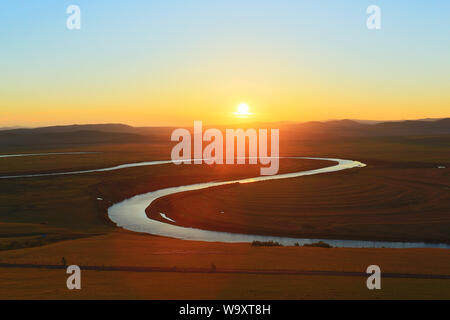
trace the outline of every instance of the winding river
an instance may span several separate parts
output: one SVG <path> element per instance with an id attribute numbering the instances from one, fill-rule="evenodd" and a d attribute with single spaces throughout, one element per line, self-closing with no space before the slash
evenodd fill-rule
<path id="1" fill-rule="evenodd" d="M 0 154 L 0 158 L 4 158 L 21 157 L 29 157 L 42 156 L 61 155 L 75 155 L 90 154 L 94 154 L 98 152 L 57 152 L 59 153 L 53 152 L 55 153 L 40 153 L 20 154 Z"/>
<path id="2" fill-rule="evenodd" d="M 327 173 L 365 167 L 366 165 L 357 161 L 328 158 L 294 157 L 288 158 L 295 159 L 322 160 L 336 162 L 333 166 L 312 170 L 267 176 L 219 182 L 209 182 L 163 189 L 135 196 L 114 205 L 108 209 L 108 216 L 117 226 L 130 231 L 186 240 L 210 242 L 241 243 L 250 243 L 254 241 L 274 241 L 284 245 L 293 245 L 297 243 L 300 245 L 316 243 L 322 241 L 336 247 L 371 248 L 441 248 L 450 249 L 450 244 L 437 244 L 418 242 L 397 242 L 346 240 L 310 239 L 253 235 L 212 231 L 193 228 L 188 228 L 151 219 L 146 215 L 146 208 L 156 199 L 176 193 L 203 189 L 237 183 L 252 183 L 264 181 L 294 178 L 304 176 Z M 134 163 L 99 169 L 55 173 L 8 176 L 2 176 L 0 179 L 11 179 L 68 175 L 83 174 L 98 172 L 106 172 L 136 167 L 169 164 L 173 161 L 151 161 Z M 161 213 L 162 217 L 171 222 L 172 220 Z"/>
<path id="3" fill-rule="evenodd" d="M 184 227 L 162 222 L 148 218 L 146 212 L 146 208 L 157 199 L 162 197 L 181 192 L 198 190 L 230 184 L 239 183 L 251 183 L 263 181 L 283 179 L 334 172 L 348 169 L 365 167 L 366 165 L 357 161 L 326 158 L 294 157 L 290 157 L 296 159 L 323 160 L 336 162 L 336 165 L 319 169 L 269 176 L 265 176 L 220 182 L 211 182 L 175 187 L 163 189 L 136 196 L 114 205 L 108 209 L 109 218 L 118 226 L 130 231 L 150 234 L 185 240 L 212 242 L 241 243 L 250 243 L 254 241 L 274 241 L 284 245 L 293 245 L 297 243 L 300 245 L 316 243 L 322 241 L 336 247 L 371 248 L 443 248 L 450 249 L 450 245 L 444 244 L 434 244 L 415 242 L 396 242 L 345 240 L 315 239 L 292 238 L 284 237 L 253 235 L 221 232 Z M 168 220 L 165 215 L 161 212 L 162 217 Z"/>

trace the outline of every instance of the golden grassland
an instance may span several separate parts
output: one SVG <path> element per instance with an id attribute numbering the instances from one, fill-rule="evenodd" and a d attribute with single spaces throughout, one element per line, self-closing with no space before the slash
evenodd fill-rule
<path id="1" fill-rule="evenodd" d="M 225 180 L 259 176 L 259 167 L 246 165 L 241 167 L 219 166 L 177 166 L 171 165 L 165 165 L 130 168 L 117 171 L 89 174 L 25 179 L 0 180 L 0 220 L 4 223 L 24 223 L 29 230 L 29 224 L 34 224 L 38 232 L 44 233 L 55 227 L 83 233 L 104 232 L 112 229 L 105 210 L 112 204 L 141 193 L 181 184 L 189 184 L 215 180 Z M 306 170 L 326 166 L 330 162 L 311 161 L 287 161 L 281 172 L 288 172 L 298 170 Z"/>
<path id="2" fill-rule="evenodd" d="M 447 250 L 435 249 L 352 249 L 336 248 L 332 249 L 284 247 L 272 248 L 256 248 L 246 244 L 227 244 L 184 241 L 118 231 L 102 236 L 61 242 L 42 247 L 0 252 L 0 263 L 61 264 L 60 259 L 64 256 L 69 264 L 97 266 L 143 266 L 187 268 L 208 268 L 213 262 L 219 270 L 228 268 L 262 270 L 310 270 L 364 272 L 369 265 L 376 263 L 387 273 L 397 273 L 450 274 L 450 259 Z M 414 279 L 383 279 L 383 289 L 377 293 L 367 290 L 365 277 L 238 274 L 143 273 L 133 272 L 82 271 L 82 291 L 73 293 L 65 288 L 67 276 L 64 270 L 1 269 L 0 278 L 2 286 L 0 298 L 61 299 L 97 298 L 118 299 L 345 299 L 450 299 L 450 280 Z"/>
<path id="3" fill-rule="evenodd" d="M 158 213 L 163 212 L 179 225 L 204 229 L 253 234 L 278 235 L 300 238 L 315 238 L 402 241 L 450 242 L 450 213 L 450 179 L 449 171 L 435 168 L 421 167 L 409 167 L 406 163 L 401 169 L 394 163 L 376 163 L 368 162 L 368 167 L 321 175 L 307 176 L 297 179 L 267 181 L 259 183 L 234 185 L 226 188 L 213 188 L 170 195 L 156 200 L 147 210 L 149 216 L 154 219 L 163 220 Z"/>
<path id="4" fill-rule="evenodd" d="M 364 272 L 368 265 L 379 264 L 383 272 L 450 275 L 450 257 L 448 250 L 430 249 L 331 249 L 292 247 L 256 248 L 246 244 L 229 244 L 190 242 L 130 233 L 116 229 L 108 219 L 106 213 L 110 205 L 137 194 L 171 186 L 258 176 L 260 166 L 178 166 L 168 165 L 125 169 L 120 171 L 82 175 L 12 180 L 0 180 L 0 263 L 60 264 L 63 256 L 69 264 L 105 266 L 131 266 L 193 268 L 209 268 L 213 263 L 217 268 L 317 270 Z M 346 140 L 342 143 L 309 141 L 295 143 L 281 149 L 283 155 L 335 157 L 359 160 L 370 164 L 367 168 L 341 172 L 335 174 L 236 186 L 190 194 L 159 203 L 161 212 L 176 216 L 169 208 L 188 207 L 186 200 L 199 210 L 188 219 L 177 216 L 182 224 L 221 229 L 229 217 L 226 230 L 283 234 L 367 239 L 448 240 L 449 169 L 436 169 L 438 164 L 449 167 L 450 151 L 441 142 L 431 143 L 421 138 L 405 140 L 367 138 Z M 173 299 L 221 298 L 226 299 L 343 299 L 347 298 L 366 299 L 450 299 L 450 280 L 384 279 L 382 292 L 370 292 L 365 285 L 365 278 L 325 276 L 156 273 L 84 271 L 82 292 L 69 292 L 64 285 L 67 278 L 64 270 L 0 269 L 0 298 L 76 299 L 80 298 Z M 0 175 L 92 169 L 133 162 L 167 159 L 170 152 L 169 146 L 143 144 L 128 145 L 107 145 L 59 149 L 33 150 L 32 152 L 96 151 L 100 154 L 0 159 Z M 329 162 L 281 160 L 281 173 L 329 166 Z M 219 210 L 219 203 L 227 203 L 226 215 L 208 214 L 212 209 Z M 264 230 L 264 225 L 271 225 L 271 230 Z M 266 214 L 277 210 L 278 215 Z M 202 218 L 209 223 L 200 225 Z M 18 153 L 30 150 L 14 150 Z"/>
<path id="5" fill-rule="evenodd" d="M 186 241 L 133 233 L 119 230 L 105 235 L 74 240 L 64 241 L 45 246 L 16 250 L 4 251 L 0 253 L 0 263 L 27 264 L 39 264 L 60 265 L 62 256 L 66 259 L 67 263 L 89 266 L 138 266 L 190 268 L 209 268 L 213 262 L 219 268 L 229 269 L 276 270 L 310 270 L 364 272 L 368 266 L 376 262 L 381 265 L 385 273 L 432 274 L 450 274 L 450 257 L 446 249 L 411 249 L 335 248 L 331 249 L 298 247 L 254 247 L 249 244 L 235 244 Z"/>
<path id="6" fill-rule="evenodd" d="M 60 153 L 69 152 L 93 152 L 86 154 L 65 154 L 25 157 L 17 157 L 0 159 L 0 175 L 20 175 L 34 173 L 49 173 L 56 172 L 77 171 L 98 168 L 110 167 L 122 164 L 155 160 L 170 160 L 170 148 L 168 145 L 150 144 L 123 144 L 121 145 L 91 145 L 61 148 L 55 149 L 50 148 L 3 151 L 0 154 Z"/>
<path id="7" fill-rule="evenodd" d="M 156 273 L 151 274 L 112 272 L 86 271 L 82 273 L 82 291 L 69 291 L 65 286 L 67 276 L 64 271 L 14 269 L 4 273 L 0 273 L 0 282 L 5 289 L 0 290 L 0 299 L 65 299 L 120 299 L 175 300 L 212 300 L 216 299 L 231 300 L 241 299 L 248 300 L 261 300 L 337 299 L 450 299 L 450 287 L 441 280 L 406 279 L 386 279 L 382 281 L 382 291 L 369 291 L 365 284 L 366 279 L 355 277 L 259 275 L 186 274 Z"/>

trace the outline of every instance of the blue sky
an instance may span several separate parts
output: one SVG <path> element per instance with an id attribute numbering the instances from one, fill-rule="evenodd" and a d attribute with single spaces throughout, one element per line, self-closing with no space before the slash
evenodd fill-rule
<path id="1" fill-rule="evenodd" d="M 52 0 L 3 0 L 0 4 L 0 39 L 2 46 L 0 53 L 0 125 L 18 123 L 25 112 L 31 116 L 20 124 L 36 124 L 98 121 L 106 109 L 112 116 L 104 121 L 119 121 L 121 117 L 127 122 L 138 123 L 142 115 L 155 118 L 146 120 L 156 124 L 187 122 L 203 114 L 212 107 L 227 110 L 240 101 L 249 101 L 260 108 L 261 119 L 286 120 L 293 114 L 299 121 L 349 117 L 384 118 L 442 116 L 449 110 L 450 96 L 450 1 L 371 1 L 233 0 L 223 1 L 209 0 L 121 1 L 91 0 L 66 1 Z M 72 3 L 81 7 L 82 27 L 79 31 L 66 30 L 66 7 Z M 366 8 L 372 4 L 380 6 L 382 13 L 382 30 L 372 31 L 366 29 Z M 124 119 L 122 111 L 125 107 L 132 114 Z M 181 117 L 179 112 L 187 108 L 191 110 Z M 281 109 L 280 118 L 273 114 Z M 369 104 L 364 97 L 373 97 Z M 209 115 L 207 122 L 215 116 Z"/>

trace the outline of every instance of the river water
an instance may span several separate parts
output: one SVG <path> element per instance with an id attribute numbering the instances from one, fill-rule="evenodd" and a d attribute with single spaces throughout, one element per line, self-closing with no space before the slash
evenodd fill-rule
<path id="1" fill-rule="evenodd" d="M 263 181 L 293 178 L 304 176 L 327 173 L 365 167 L 363 163 L 357 161 L 327 158 L 293 157 L 288 157 L 295 159 L 324 160 L 338 163 L 329 167 L 312 170 L 281 174 L 270 176 L 264 176 L 220 182 L 209 182 L 185 186 L 172 187 L 138 195 L 114 205 L 108 209 L 108 216 L 117 226 L 131 231 L 186 240 L 233 243 L 250 243 L 254 241 L 260 241 L 264 242 L 271 241 L 277 242 L 283 245 L 293 245 L 297 243 L 300 245 L 316 243 L 322 241 L 336 247 L 371 248 L 441 248 L 450 249 L 450 244 L 438 244 L 418 242 L 399 242 L 377 241 L 314 239 L 293 238 L 272 236 L 251 235 L 204 230 L 193 228 L 188 228 L 158 221 L 148 218 L 145 211 L 148 206 L 158 198 L 177 193 L 236 183 L 253 183 Z M 12 179 L 57 176 L 72 175 L 114 171 L 128 168 L 169 164 L 173 161 L 154 161 L 126 164 L 105 168 L 67 172 L 5 176 L 0 177 L 0 179 Z M 0 158 L 65 154 L 87 154 L 87 152 L 75 152 L 73 153 L 61 153 L 0 155 Z M 165 217 L 169 222 L 171 218 Z"/>

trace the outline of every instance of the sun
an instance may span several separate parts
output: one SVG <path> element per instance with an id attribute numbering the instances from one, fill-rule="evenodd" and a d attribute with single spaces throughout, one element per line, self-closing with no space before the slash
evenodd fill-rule
<path id="1" fill-rule="evenodd" d="M 249 112 L 249 106 L 247 104 L 243 103 L 244 104 L 240 104 L 237 108 L 239 114 L 248 114 Z"/>
<path id="2" fill-rule="evenodd" d="M 234 116 L 235 115 L 239 117 L 247 117 L 251 115 L 250 111 L 250 107 L 246 103 L 242 103 L 237 106 L 237 112 L 234 112 Z"/>

